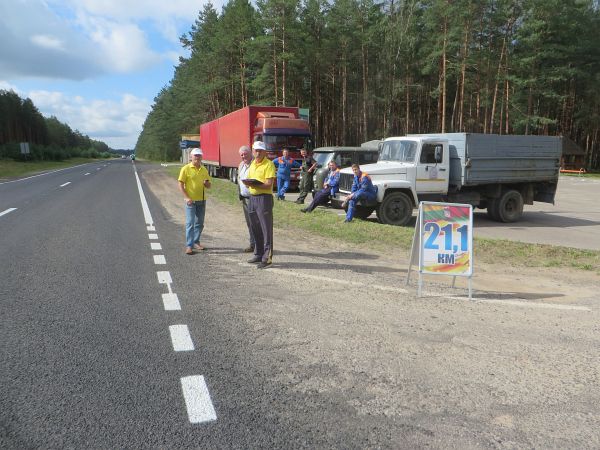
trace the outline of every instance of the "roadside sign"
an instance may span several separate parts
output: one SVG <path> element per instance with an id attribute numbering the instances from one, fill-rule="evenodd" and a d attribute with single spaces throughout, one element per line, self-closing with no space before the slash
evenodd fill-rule
<path id="1" fill-rule="evenodd" d="M 29 142 L 21 142 L 20 145 L 21 154 L 30 154 Z"/>
<path id="2" fill-rule="evenodd" d="M 469 298 L 472 298 L 471 279 L 473 273 L 472 220 L 472 206 L 465 204 L 430 202 L 420 202 L 419 208 L 406 283 L 408 284 L 412 264 L 417 262 L 419 269 L 419 276 L 418 295 L 421 296 L 422 274 L 445 275 L 453 276 L 453 288 L 456 276 L 464 276 L 469 278 Z"/>

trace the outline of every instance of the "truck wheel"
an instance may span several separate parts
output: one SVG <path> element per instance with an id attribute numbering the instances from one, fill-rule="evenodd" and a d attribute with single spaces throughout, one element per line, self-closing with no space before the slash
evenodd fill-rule
<path id="1" fill-rule="evenodd" d="M 507 223 L 519 220 L 522 215 L 524 202 L 520 192 L 515 190 L 509 190 L 502 194 L 502 196 L 498 199 L 497 204 L 498 204 L 497 211 L 499 221 Z"/>
<path id="2" fill-rule="evenodd" d="M 377 209 L 377 218 L 381 223 L 400 226 L 404 226 L 411 220 L 412 216 L 413 206 L 411 201 L 407 195 L 401 192 L 395 192 L 385 196 L 382 202 Z"/>

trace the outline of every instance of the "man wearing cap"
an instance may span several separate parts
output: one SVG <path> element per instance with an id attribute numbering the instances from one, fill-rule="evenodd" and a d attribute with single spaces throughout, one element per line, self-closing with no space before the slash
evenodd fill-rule
<path id="1" fill-rule="evenodd" d="M 185 253 L 189 255 L 193 254 L 193 249 L 200 250 L 206 249 L 200 243 L 200 239 L 204 226 L 204 221 L 206 205 L 206 195 L 205 190 L 211 188 L 211 180 L 207 170 L 202 164 L 202 150 L 199 148 L 193 148 L 190 153 L 192 161 L 188 164 L 182 167 L 178 179 L 180 191 L 183 193 L 185 199 L 186 221 L 186 246 Z"/>
<path id="2" fill-rule="evenodd" d="M 249 188 L 250 196 L 248 210 L 253 235 L 255 240 L 254 257 L 247 262 L 251 263 L 258 263 L 257 268 L 262 269 L 272 265 L 273 241 L 273 186 L 276 175 L 276 171 L 274 163 L 266 157 L 266 149 L 263 141 L 255 141 L 253 147 L 255 159 L 251 163 L 248 172 L 248 178 L 241 181 Z"/>

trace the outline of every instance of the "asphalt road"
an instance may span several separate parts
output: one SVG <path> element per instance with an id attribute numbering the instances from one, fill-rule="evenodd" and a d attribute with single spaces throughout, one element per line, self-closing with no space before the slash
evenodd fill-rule
<path id="1" fill-rule="evenodd" d="M 474 209 L 474 215 L 473 232 L 475 237 L 483 237 L 497 239 L 505 239 L 530 243 L 564 246 L 585 249 L 600 250 L 600 204 L 597 199 L 600 198 L 600 179 L 571 176 L 560 176 L 559 183 L 554 205 L 536 202 L 532 205 L 525 205 L 522 219 L 515 223 L 499 223 L 490 219 L 485 210 Z M 296 200 L 298 193 L 290 192 L 285 197 L 291 201 Z M 343 215 L 343 211 L 336 209 L 329 209 L 332 213 Z M 368 220 L 377 221 L 374 212 Z M 414 220 L 407 225 L 414 227 Z M 309 194 L 306 204 L 312 198 Z"/>

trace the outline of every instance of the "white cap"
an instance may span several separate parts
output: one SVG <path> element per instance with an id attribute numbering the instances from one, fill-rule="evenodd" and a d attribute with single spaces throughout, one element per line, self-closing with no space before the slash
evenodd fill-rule
<path id="1" fill-rule="evenodd" d="M 252 148 L 257 151 L 259 150 L 266 151 L 266 149 L 264 143 L 261 141 L 255 141 L 253 144 Z"/>
<path id="2" fill-rule="evenodd" d="M 202 156 L 203 154 L 202 150 L 199 148 L 193 148 L 190 153 L 191 156 L 195 155 L 199 155 Z"/>

